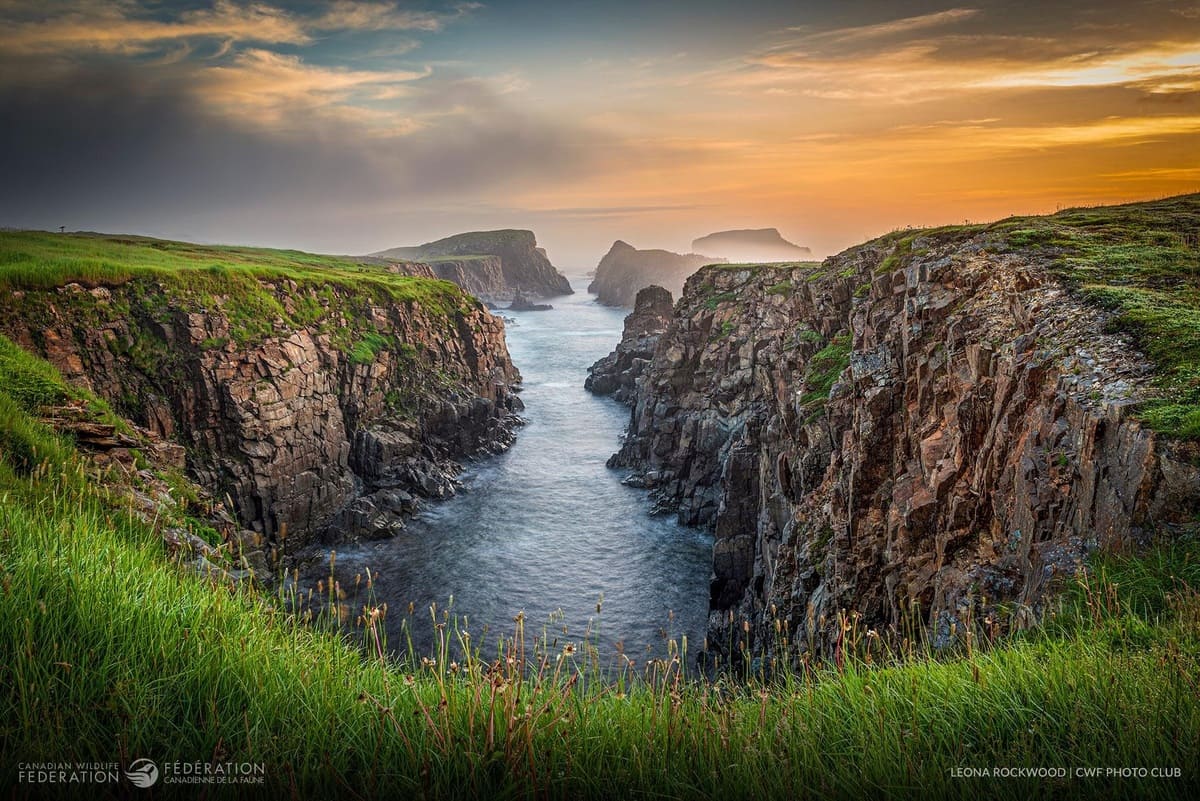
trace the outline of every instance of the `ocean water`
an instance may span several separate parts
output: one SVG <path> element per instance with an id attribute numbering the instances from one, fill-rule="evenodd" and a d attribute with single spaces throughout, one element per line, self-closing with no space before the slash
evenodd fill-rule
<path id="1" fill-rule="evenodd" d="M 346 596 L 344 611 L 352 621 L 366 602 L 387 603 L 388 647 L 403 651 L 410 635 L 418 653 L 429 653 L 435 637 L 429 608 L 436 603 L 439 620 L 448 609 L 477 645 L 491 646 L 499 635 L 512 635 L 517 614 L 524 612 L 526 634 L 562 644 L 587 640 L 597 646 L 604 665 L 614 663 L 618 649 L 633 658 L 666 657 L 668 639 L 688 638 L 690 652 L 699 652 L 705 627 L 712 541 L 708 534 L 678 525 L 672 516 L 651 516 L 647 493 L 621 484 L 622 473 L 605 468 L 629 419 L 627 407 L 583 390 L 587 366 L 610 351 L 619 339 L 625 310 L 601 307 L 584 290 L 586 278 L 572 279 L 576 295 L 552 299 L 553 311 L 500 313 L 516 321 L 507 325 L 507 343 L 514 362 L 522 372 L 526 422 L 509 452 L 467 465 L 457 497 L 430 504 L 394 539 L 336 547 L 335 574 Z M 329 569 L 320 562 L 308 572 L 309 583 Z M 369 596 L 365 589 L 367 568 L 375 579 Z M 404 632 L 410 603 L 414 612 Z"/>

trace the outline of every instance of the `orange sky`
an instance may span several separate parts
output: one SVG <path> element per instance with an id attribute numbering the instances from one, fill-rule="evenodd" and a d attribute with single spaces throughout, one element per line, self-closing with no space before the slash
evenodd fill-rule
<path id="1" fill-rule="evenodd" d="M 1200 6 L 1168 0 L 1039 3 L 817 2 L 571 4 L 528 0 L 490 3 L 264 2 L 35 2 L 0 0 L 0 160 L 8 180 L 0 206 L 0 225 L 102 229 L 354 253 L 428 240 L 464 229 L 533 227 L 557 264 L 574 271 L 590 268 L 616 237 L 640 246 L 686 250 L 692 238 L 723 228 L 772 226 L 823 255 L 896 227 L 987 219 L 1077 205 L 1200 191 Z"/>

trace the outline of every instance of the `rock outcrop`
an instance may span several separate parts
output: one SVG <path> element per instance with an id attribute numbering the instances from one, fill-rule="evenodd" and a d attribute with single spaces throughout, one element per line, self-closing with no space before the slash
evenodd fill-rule
<path id="1" fill-rule="evenodd" d="M 500 256 L 479 256 L 471 257 L 431 259 L 427 264 L 437 278 L 450 281 L 474 296 L 489 302 L 495 302 L 509 293 L 509 288 L 505 279 Z"/>
<path id="2" fill-rule="evenodd" d="M 520 378 L 507 353 L 502 322 L 473 300 L 432 280 L 429 299 L 393 300 L 373 289 L 358 290 L 348 283 L 319 286 L 280 279 L 262 286 L 291 322 L 266 317 L 264 334 L 239 341 L 237 325 L 244 325 L 236 295 L 212 296 L 205 311 L 173 300 L 183 288 L 139 277 L 120 285 L 85 287 L 75 283 L 43 291 L 15 292 L 0 310 L 0 330 L 23 347 L 47 358 L 68 380 L 94 390 L 123 414 L 156 436 L 185 446 L 188 473 L 219 500 L 228 500 L 240 526 L 275 550 L 291 552 L 314 537 L 383 536 L 395 532 L 420 498 L 441 498 L 453 493 L 459 459 L 500 451 L 510 445 L 521 405 L 513 390 Z"/>
<path id="3" fill-rule="evenodd" d="M 599 302 L 606 305 L 631 307 L 640 289 L 652 285 L 657 285 L 665 288 L 674 295 L 678 295 L 687 277 L 704 265 L 719 262 L 725 262 L 723 258 L 706 256 L 698 253 L 679 254 L 664 250 L 639 250 L 618 239 L 600 261 L 587 291 L 596 295 Z"/>
<path id="4" fill-rule="evenodd" d="M 777 262 L 802 260 L 811 257 L 811 250 L 806 247 L 798 246 L 784 239 L 776 228 L 744 229 L 717 232 L 694 240 L 692 246 L 694 251 L 714 254 L 735 262 Z"/>
<path id="5" fill-rule="evenodd" d="M 588 370 L 585 389 L 599 395 L 612 395 L 617 400 L 628 405 L 632 404 L 636 380 L 643 373 L 653 357 L 660 337 L 667 329 L 672 319 L 672 294 L 661 286 L 651 286 L 641 289 L 637 294 L 633 312 L 625 318 L 622 339 L 614 351 L 596 362 Z"/>
<path id="6" fill-rule="evenodd" d="M 515 294 L 513 300 L 507 308 L 514 311 L 548 311 L 554 307 L 550 304 L 540 304 L 534 303 L 530 300 L 519 290 Z"/>
<path id="7" fill-rule="evenodd" d="M 450 280 L 477 297 L 493 303 L 511 300 L 517 289 L 537 297 L 551 297 L 573 293 L 568 280 L 554 268 L 543 249 L 537 246 L 535 235 L 529 230 L 506 229 L 502 230 L 463 233 L 414 247 L 399 247 L 372 254 L 374 258 L 420 261 L 429 262 L 440 277 Z"/>
<path id="8" fill-rule="evenodd" d="M 1152 531 L 1191 522 L 1200 507 L 1200 480 L 1194 444 L 1161 439 L 1129 415 L 1148 390 L 1150 366 L 1122 336 L 1108 333 L 1106 313 L 1079 300 L 1049 274 L 1041 251 L 1005 252 L 985 230 L 948 231 L 868 242 L 817 265 L 709 266 L 691 277 L 648 367 L 636 381 L 628 437 L 609 465 L 627 468 L 686 524 L 709 527 L 715 533 L 708 652 L 771 651 L 784 630 L 793 650 L 833 655 L 840 641 L 840 609 L 859 613 L 862 627 L 890 631 L 917 614 L 938 643 L 948 641 L 968 614 L 981 619 L 1004 601 L 1021 616 L 1035 617 L 1048 589 L 1072 574 L 1090 551 L 1142 540 Z"/>

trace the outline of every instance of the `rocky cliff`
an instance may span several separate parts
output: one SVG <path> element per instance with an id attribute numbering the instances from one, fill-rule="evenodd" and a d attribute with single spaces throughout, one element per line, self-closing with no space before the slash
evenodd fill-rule
<path id="1" fill-rule="evenodd" d="M 479 256 L 475 257 L 446 257 L 428 260 L 427 265 L 435 277 L 452 282 L 470 294 L 487 302 L 495 302 L 509 293 L 500 257 L 496 256 Z"/>
<path id="2" fill-rule="evenodd" d="M 1160 363 L 1147 358 L 1119 328 L 1140 332 L 1138 343 L 1153 348 L 1147 327 L 1158 320 L 1115 308 L 1132 296 L 1134 280 L 1119 275 L 1112 297 L 1064 279 L 1062 270 L 1085 263 L 1071 244 L 1099 242 L 1094 213 L 1044 222 L 1010 221 L 990 227 L 952 228 L 885 237 L 810 266 L 709 266 L 690 278 L 649 366 L 637 381 L 627 441 L 609 465 L 628 468 L 686 523 L 714 530 L 709 652 L 772 650 L 781 625 L 795 651 L 835 652 L 840 641 L 839 610 L 858 612 L 863 626 L 893 632 L 914 615 L 940 643 L 964 631 L 963 618 L 1016 609 L 1006 620 L 1018 624 L 1035 617 L 1048 592 L 1095 550 L 1130 544 L 1193 522 L 1200 505 L 1197 443 L 1159 436 L 1137 417 L 1165 386 Z M 1173 224 L 1146 233 L 1146 243 L 1174 241 L 1180 248 L 1179 280 L 1161 271 L 1145 291 L 1163 304 L 1167 286 L 1189 294 L 1185 268 L 1196 261 L 1193 241 Z M 1105 234 L 1130 259 L 1124 228 L 1113 224 Z M 1177 347 L 1197 349 L 1196 332 L 1180 323 L 1173 330 L 1187 333 Z M 1088 275 L 1096 283 L 1109 262 L 1097 257 Z M 1200 202 L 1195 202 L 1189 230 L 1200 220 Z"/>
<path id="3" fill-rule="evenodd" d="M 809 248 L 795 245 L 783 238 L 777 229 L 773 228 L 763 229 L 742 229 L 717 232 L 694 240 L 692 246 L 694 251 L 708 253 L 736 261 L 759 261 L 766 262 L 795 261 L 809 258 L 812 252 Z"/>
<path id="4" fill-rule="evenodd" d="M 325 270 L 317 278 L 266 272 L 255 278 L 213 270 L 179 270 L 16 290 L 0 308 L 0 330 L 21 346 L 50 360 L 69 381 L 96 391 L 122 413 L 157 436 L 185 446 L 187 471 L 217 499 L 227 498 L 248 540 L 289 551 L 316 536 L 382 536 L 395 532 L 420 499 L 452 495 L 459 460 L 505 448 L 511 441 L 520 403 L 513 393 L 519 375 L 508 358 L 502 322 L 449 283 L 405 277 L 377 279 Z"/>
<path id="5" fill-rule="evenodd" d="M 529 295 L 544 297 L 573 294 L 568 280 L 554 268 L 543 249 L 537 246 L 535 235 L 529 230 L 503 230 L 463 233 L 413 247 L 399 247 L 371 254 L 376 258 L 429 261 L 439 276 L 453 281 L 466 290 L 489 302 L 509 301 L 518 289 Z M 499 264 L 499 280 L 495 272 L 496 259 Z"/>
<path id="6" fill-rule="evenodd" d="M 584 388 L 598 395 L 612 395 L 617 400 L 628 405 L 632 405 L 637 379 L 649 365 L 661 336 L 667 329 L 672 319 L 672 297 L 670 292 L 661 287 L 652 285 L 638 291 L 633 310 L 624 320 L 622 339 L 613 352 L 594 363 L 588 370 Z"/>
<path id="7" fill-rule="evenodd" d="M 679 254 L 664 250 L 639 250 L 618 239 L 598 264 L 594 279 L 588 286 L 588 292 L 596 295 L 602 304 L 616 306 L 632 306 L 640 289 L 652 285 L 659 285 L 677 296 L 687 277 L 705 264 L 726 261 L 722 258 L 697 254 Z"/>

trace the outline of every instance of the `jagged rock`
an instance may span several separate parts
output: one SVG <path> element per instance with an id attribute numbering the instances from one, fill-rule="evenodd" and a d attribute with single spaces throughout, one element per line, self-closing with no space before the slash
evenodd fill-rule
<path id="1" fill-rule="evenodd" d="M 584 388 L 598 395 L 612 395 L 621 402 L 631 404 L 635 382 L 650 362 L 660 337 L 670 323 L 672 311 L 672 297 L 670 292 L 660 286 L 650 286 L 638 291 L 633 312 L 625 318 L 622 339 L 614 351 L 590 366 Z"/>
<path id="2" fill-rule="evenodd" d="M 237 584 L 250 579 L 255 575 L 253 570 L 242 568 L 227 568 L 215 563 L 209 559 L 202 556 L 192 561 L 192 565 L 197 574 L 219 584 Z"/>
<path id="3" fill-rule="evenodd" d="M 775 647 L 773 616 L 788 626 L 793 647 L 830 655 L 838 640 L 838 610 L 857 610 L 864 628 L 897 627 L 913 610 L 934 631 L 969 608 L 981 613 L 1004 601 L 1035 614 L 1050 587 L 1072 573 L 1091 550 L 1142 540 L 1152 528 L 1188 523 L 1200 508 L 1200 470 L 1178 443 L 1161 440 L 1127 414 L 1147 394 L 1151 368 L 1123 337 L 1108 333 L 1106 314 L 1084 304 L 1048 275 L 1044 255 L 1000 253 L 982 232 L 914 238 L 911 253 L 896 256 L 888 239 L 851 249 L 818 265 L 704 269 L 691 277 L 649 364 L 635 380 L 628 437 L 609 465 L 626 468 L 685 524 L 705 526 L 715 533 L 708 641 L 718 651 L 743 639 L 755 654 Z"/>
<path id="4" fill-rule="evenodd" d="M 404 526 L 403 516 L 404 510 L 398 509 L 394 510 L 379 504 L 377 495 L 359 497 L 340 513 L 337 523 L 338 530 L 364 539 L 381 539 L 391 537 L 403 530 Z"/>
<path id="5" fill-rule="evenodd" d="M 509 310 L 520 311 L 543 311 L 550 310 L 554 307 L 549 304 L 539 304 L 531 302 L 522 292 L 520 289 L 517 289 L 511 303 L 508 307 Z"/>
<path id="6" fill-rule="evenodd" d="M 60 432 L 72 435 L 80 446 L 91 449 L 104 450 L 135 447 L 140 444 L 139 439 L 120 431 L 112 424 L 98 422 L 90 418 L 85 411 L 78 407 L 64 406 L 44 409 L 41 414 L 42 421 Z"/>
<path id="7" fill-rule="evenodd" d="M 170 551 L 178 555 L 194 555 L 201 558 L 210 559 L 220 559 L 218 549 L 210 545 L 201 538 L 184 529 L 178 528 L 165 528 L 161 535 L 164 543 Z"/>
<path id="8" fill-rule="evenodd" d="M 220 299 L 206 312 L 186 311 L 172 303 L 167 289 L 135 280 L 106 290 L 106 298 L 72 287 L 29 293 L 0 309 L 0 330 L 24 347 L 51 360 L 68 380 L 94 390 L 144 429 L 145 440 L 130 438 L 110 427 L 63 413 L 60 428 L 75 432 L 81 442 L 106 450 L 97 457 L 134 464 L 126 444 L 179 463 L 186 447 L 188 472 L 232 513 L 237 525 L 265 537 L 259 549 L 293 554 L 318 535 L 330 540 L 356 531 L 337 527 L 357 498 L 388 487 L 439 499 L 455 492 L 459 460 L 502 450 L 512 443 L 520 406 L 512 392 L 520 377 L 508 358 L 502 322 L 473 301 L 447 311 L 408 303 L 361 308 L 359 295 L 340 306 L 329 305 L 351 289 L 329 285 L 333 298 L 285 281 L 270 286 L 281 305 L 324 304 L 326 318 L 307 327 L 288 328 L 277 320 L 275 334 L 239 345 Z M 369 327 L 385 344 L 368 364 L 352 358 L 329 332 L 351 326 Z M 354 518 L 373 534 L 396 528 Z M 161 297 L 163 311 L 149 312 L 145 296 Z M 352 306 L 361 317 L 349 322 L 336 309 Z M 142 358 L 130 358 L 131 343 L 137 343 Z M 153 444 L 168 436 L 174 443 Z"/>
<path id="9" fill-rule="evenodd" d="M 639 250 L 618 239 L 600 261 L 587 291 L 596 295 L 599 302 L 606 305 L 631 307 L 635 304 L 637 293 L 645 287 L 653 285 L 663 287 L 673 294 L 679 293 L 687 277 L 704 265 L 727 261 L 723 258 L 703 255 L 697 253 L 679 254 L 664 250 Z"/>
<path id="10" fill-rule="evenodd" d="M 231 552 L 243 569 L 251 570 L 261 583 L 268 583 L 272 580 L 270 559 L 265 549 L 266 539 L 264 535 L 248 529 L 240 529 L 232 532 L 229 537 Z"/>
<path id="11" fill-rule="evenodd" d="M 495 305 L 494 299 L 503 297 L 510 293 L 504 274 L 502 261 L 499 256 L 490 255 L 467 258 L 444 257 L 436 261 L 431 261 L 430 266 L 438 278 L 450 281 L 476 297 L 487 299 Z"/>
<path id="12" fill-rule="evenodd" d="M 388 271 L 392 273 L 413 277 L 426 278 L 442 278 L 434 266 L 420 262 L 405 262 L 388 262 L 387 267 Z"/>

